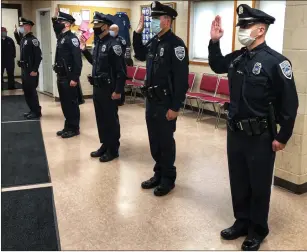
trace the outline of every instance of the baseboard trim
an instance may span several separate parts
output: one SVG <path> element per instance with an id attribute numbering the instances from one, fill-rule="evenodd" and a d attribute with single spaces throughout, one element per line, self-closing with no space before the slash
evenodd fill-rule
<path id="1" fill-rule="evenodd" d="M 299 195 L 303 194 L 307 192 L 307 182 L 303 184 L 299 185 L 293 183 L 275 176 L 274 177 L 274 185 L 288 190 L 294 193 Z"/>

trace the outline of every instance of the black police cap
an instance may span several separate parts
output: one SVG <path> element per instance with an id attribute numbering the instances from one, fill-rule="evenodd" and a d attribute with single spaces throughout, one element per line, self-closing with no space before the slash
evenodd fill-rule
<path id="1" fill-rule="evenodd" d="M 72 15 L 62 12 L 59 12 L 58 17 L 57 15 L 57 20 L 66 21 L 72 24 L 76 21 L 75 20 Z"/>
<path id="2" fill-rule="evenodd" d="M 238 6 L 236 12 L 237 10 L 238 18 L 238 22 L 236 26 L 240 26 L 248 24 L 256 23 L 257 22 L 264 23 L 269 25 L 274 23 L 275 22 L 275 18 L 258 9 L 252 8 L 248 5 L 244 4 L 242 4 Z"/>
<path id="3" fill-rule="evenodd" d="M 176 18 L 178 14 L 177 11 L 170 7 L 171 6 L 164 5 L 157 1 L 154 1 L 151 5 L 151 16 L 153 17 L 157 17 L 166 15 L 172 17 L 170 18 L 174 19 Z"/>
<path id="4" fill-rule="evenodd" d="M 25 25 L 29 25 L 34 26 L 35 25 L 34 22 L 28 19 L 26 19 L 22 17 L 20 17 L 19 20 L 19 26 Z"/>
<path id="5" fill-rule="evenodd" d="M 94 15 L 92 23 L 96 24 L 97 23 L 102 23 L 106 24 L 110 26 L 113 24 L 112 17 L 111 19 L 110 15 L 106 15 L 102 13 L 96 12 Z"/>

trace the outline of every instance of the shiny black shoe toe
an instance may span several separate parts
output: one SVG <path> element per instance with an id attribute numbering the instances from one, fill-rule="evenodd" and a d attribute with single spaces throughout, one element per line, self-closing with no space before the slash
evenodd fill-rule
<path id="1" fill-rule="evenodd" d="M 39 119 L 42 115 L 43 114 L 37 114 L 32 112 L 26 116 L 26 119 L 31 120 L 35 119 Z"/>
<path id="2" fill-rule="evenodd" d="M 107 150 L 104 146 L 102 146 L 96 151 L 94 151 L 90 153 L 90 156 L 94 158 L 97 158 L 103 156 Z"/>
<path id="3" fill-rule="evenodd" d="M 79 130 L 75 131 L 72 131 L 70 130 L 65 132 L 60 136 L 65 139 L 67 138 L 70 138 L 76 136 L 80 134 Z"/>
<path id="4" fill-rule="evenodd" d="M 117 153 L 111 153 L 108 151 L 106 151 L 99 159 L 100 162 L 105 162 L 103 163 L 109 162 L 119 157 L 119 154 Z"/>
<path id="5" fill-rule="evenodd" d="M 57 131 L 56 135 L 58 136 L 62 136 L 66 131 L 64 128 L 63 130 Z"/>
<path id="6" fill-rule="evenodd" d="M 237 228 L 233 226 L 231 227 L 221 231 L 221 237 L 226 240 L 234 240 L 239 238 L 240 237 L 249 235 L 248 234 L 248 229 L 246 228 Z"/>
<path id="7" fill-rule="evenodd" d="M 260 247 L 260 246 L 264 239 L 262 238 L 257 238 L 253 237 L 255 238 L 247 238 L 243 243 L 241 249 L 244 251 L 258 251 Z"/>
<path id="8" fill-rule="evenodd" d="M 26 117 L 31 114 L 31 111 L 24 113 L 23 116 Z"/>
<path id="9" fill-rule="evenodd" d="M 155 177 L 150 178 L 150 179 L 143 182 L 142 181 L 141 187 L 144 189 L 151 189 L 157 187 L 160 183 L 160 179 L 154 176 Z"/>
<path id="10" fill-rule="evenodd" d="M 166 185 L 168 186 L 164 185 L 161 184 L 155 188 L 154 193 L 155 196 L 164 196 L 168 194 L 168 193 L 174 189 L 175 185 L 176 184 L 170 185 Z"/>

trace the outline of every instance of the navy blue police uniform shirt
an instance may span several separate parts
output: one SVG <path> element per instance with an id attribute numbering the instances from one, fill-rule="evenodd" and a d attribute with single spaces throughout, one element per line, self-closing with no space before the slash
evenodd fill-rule
<path id="1" fill-rule="evenodd" d="M 118 35 L 122 37 L 126 40 L 127 44 L 127 46 L 131 46 L 131 43 L 129 31 L 131 27 L 130 21 L 128 16 L 124 13 L 117 13 L 114 17 L 113 22 L 118 25 L 119 29 L 119 33 Z"/>

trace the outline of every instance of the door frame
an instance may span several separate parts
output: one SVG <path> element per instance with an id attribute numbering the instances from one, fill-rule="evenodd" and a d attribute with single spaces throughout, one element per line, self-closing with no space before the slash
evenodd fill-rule
<path id="1" fill-rule="evenodd" d="M 36 10 L 36 28 L 37 26 L 36 32 L 37 38 L 41 44 L 42 39 L 41 36 L 41 31 L 40 12 L 44 11 L 48 11 L 50 12 L 50 16 L 52 15 L 51 12 L 51 8 L 42 8 Z M 44 71 L 42 61 L 39 67 L 39 68 L 39 70 L 40 74 L 38 90 L 44 93 L 43 77 Z M 53 87 L 53 91 L 52 95 L 54 96 L 54 88 L 53 81 L 55 77 L 55 74 L 52 70 L 52 78 L 51 82 Z M 52 30 L 52 23 L 50 18 L 50 33 Z M 52 45 L 50 45 L 50 49 L 52 52 Z M 52 65 L 52 62 L 51 63 Z"/>
<path id="2" fill-rule="evenodd" d="M 18 21 L 21 16 L 22 18 L 22 4 L 17 4 L 5 3 L 1 3 L 1 9 L 5 8 L 8 9 L 17 9 L 18 15 Z M 21 78 L 21 76 L 15 75 L 15 78 Z M 19 48 L 17 44 L 16 43 L 17 47 L 16 45 L 16 50 L 19 50 Z M 20 60 L 19 59 L 15 59 L 15 64 L 16 64 L 16 60 Z M 8 77 L 3 77 L 6 78 Z M 17 23 L 16 25 L 18 25 Z M 14 66 L 16 67 L 16 65 Z"/>

